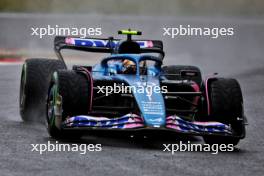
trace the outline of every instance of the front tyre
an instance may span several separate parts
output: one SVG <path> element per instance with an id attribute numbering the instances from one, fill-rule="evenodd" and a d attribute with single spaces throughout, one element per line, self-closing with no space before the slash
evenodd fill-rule
<path id="1" fill-rule="evenodd" d="M 23 65 L 21 74 L 20 91 L 19 102 L 20 112 L 21 118 L 25 121 L 33 121 L 44 122 L 45 120 L 41 118 L 45 115 L 46 96 L 48 91 L 49 82 L 54 71 L 61 69 L 67 69 L 63 61 L 50 59 L 27 59 Z"/>
<path id="2" fill-rule="evenodd" d="M 211 109 L 210 120 L 222 122 L 222 123 L 231 125 L 233 132 L 234 137 L 226 136 L 228 137 L 218 136 L 203 136 L 205 142 L 211 144 L 217 143 L 218 144 L 224 143 L 225 144 L 231 144 L 236 145 L 239 143 L 240 139 L 245 137 L 245 125 L 244 121 L 243 102 L 242 92 L 239 84 L 237 80 L 231 79 L 217 78 L 211 82 L 208 88 L 209 90 L 209 96 Z"/>
<path id="3" fill-rule="evenodd" d="M 90 80 L 82 73 L 78 73 L 74 71 L 60 70 L 53 74 L 51 81 L 50 86 L 48 93 L 47 106 L 47 117 L 48 131 L 50 136 L 54 138 L 79 138 L 81 134 L 75 133 L 67 133 L 61 129 L 62 124 L 66 119 L 66 118 L 78 115 L 86 115 L 89 111 L 91 91 L 90 86 Z"/>

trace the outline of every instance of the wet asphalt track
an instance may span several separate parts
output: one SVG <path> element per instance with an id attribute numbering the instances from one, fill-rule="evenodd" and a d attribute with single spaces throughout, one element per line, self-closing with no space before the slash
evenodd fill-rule
<path id="1" fill-rule="evenodd" d="M 12 66 L 0 65 L 0 146 L 0 175 L 6 176 L 11 175 L 66 175 L 166 175 L 248 175 L 261 176 L 264 172 L 264 129 L 263 106 L 264 92 L 263 88 L 264 84 L 264 21 L 252 19 L 190 18 L 160 18 L 156 19 L 148 17 L 137 18 L 127 17 L 86 17 L 82 16 L 68 17 L 37 17 L 25 16 L 19 17 L 11 15 L 0 15 L 0 47 L 11 47 L 16 48 L 22 46 L 31 48 L 38 47 L 44 47 L 49 48 L 50 39 L 40 40 L 36 38 L 32 39 L 28 27 L 34 24 L 52 24 L 101 25 L 105 36 L 112 33 L 121 28 L 131 27 L 143 30 L 147 37 L 161 39 L 163 25 L 174 26 L 178 24 L 207 25 L 221 25 L 235 27 L 235 35 L 232 37 L 216 39 L 183 37 L 179 39 L 164 38 L 166 55 L 165 64 L 192 64 L 200 66 L 203 71 L 204 75 L 214 72 L 218 72 L 225 76 L 235 77 L 240 81 L 244 95 L 245 112 L 248 118 L 247 137 L 239 143 L 236 151 L 231 153 L 226 152 L 215 155 L 201 152 L 178 152 L 173 155 L 163 151 L 162 143 L 178 143 L 177 138 L 140 141 L 121 137 L 115 138 L 88 136 L 79 141 L 71 141 L 75 143 L 101 143 L 103 152 L 90 152 L 82 156 L 76 152 L 49 152 L 41 155 L 31 151 L 30 144 L 45 143 L 53 140 L 48 137 L 45 127 L 40 124 L 26 124 L 21 121 L 18 112 L 18 97 L 19 89 L 20 65 Z M 201 138 L 189 138 L 194 143 L 202 143 Z"/>

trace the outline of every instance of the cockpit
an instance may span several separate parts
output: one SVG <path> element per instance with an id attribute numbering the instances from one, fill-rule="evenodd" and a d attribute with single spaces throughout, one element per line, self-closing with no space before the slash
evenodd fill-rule
<path id="1" fill-rule="evenodd" d="M 158 74 L 160 70 L 160 66 L 161 64 L 156 57 L 148 55 L 137 54 L 127 55 L 117 54 L 119 55 L 114 56 L 111 58 L 109 58 L 105 65 L 107 69 L 108 74 L 112 75 L 113 74 L 127 74 L 131 75 L 135 74 L 142 75 L 152 75 L 154 76 Z"/>

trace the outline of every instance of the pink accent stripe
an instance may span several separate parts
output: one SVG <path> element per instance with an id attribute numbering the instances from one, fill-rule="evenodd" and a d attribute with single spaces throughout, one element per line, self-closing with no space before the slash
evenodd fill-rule
<path id="1" fill-rule="evenodd" d="M 206 91 L 205 89 L 206 92 L 206 96 L 207 104 L 208 115 L 212 114 L 211 113 L 210 98 L 209 100 L 208 86 L 209 86 L 208 83 L 209 80 L 215 78 L 214 76 L 210 76 L 206 79 L 205 84 Z"/>
<path id="2" fill-rule="evenodd" d="M 193 124 L 206 126 L 215 125 L 224 125 L 222 123 L 213 121 L 206 122 L 202 122 L 196 121 L 197 122 L 193 122 Z"/>
<path id="3" fill-rule="evenodd" d="M 174 129 L 178 131 L 182 131 L 180 127 L 177 125 L 168 124 L 167 126 L 166 124 L 166 128 L 169 128 Z"/>
<path id="4" fill-rule="evenodd" d="M 195 92 L 199 92 L 200 91 L 200 87 L 199 86 L 196 82 L 192 81 L 192 85 L 191 85 Z M 194 99 L 193 103 L 197 105 L 198 105 L 198 102 L 200 98 L 199 96 L 196 96 Z"/>
<path id="5" fill-rule="evenodd" d="M 165 122 L 167 123 L 165 124 L 171 124 L 178 125 L 179 124 L 177 120 L 169 120 Z"/>
<path id="6" fill-rule="evenodd" d="M 145 125 L 141 124 L 125 124 L 125 128 L 134 128 L 143 127 Z"/>
<path id="7" fill-rule="evenodd" d="M 90 79 L 91 87 L 90 85 L 91 90 L 90 88 L 91 92 L 90 104 L 89 111 L 91 111 L 92 107 L 93 93 L 93 79 L 91 74 L 87 69 Z"/>
<path id="8" fill-rule="evenodd" d="M 143 122 L 142 118 L 134 118 L 134 122 Z"/>
<path id="9" fill-rule="evenodd" d="M 147 47 L 148 47 L 152 48 L 153 46 L 153 42 L 151 41 L 147 41 Z"/>
<path id="10" fill-rule="evenodd" d="M 90 81 L 90 92 L 91 93 L 90 96 L 91 94 L 90 99 L 89 111 L 91 111 L 92 107 L 93 93 L 93 79 L 91 74 L 90 71 L 83 67 L 82 67 L 85 72 L 87 73 L 88 77 L 88 78 Z"/>
<path id="11" fill-rule="evenodd" d="M 225 125 L 219 122 L 210 121 L 208 122 L 203 122 L 195 121 L 191 123 L 195 125 L 205 126 L 209 126 L 220 125 Z M 168 124 L 178 125 L 178 124 L 177 120 L 168 119 L 166 122 Z"/>

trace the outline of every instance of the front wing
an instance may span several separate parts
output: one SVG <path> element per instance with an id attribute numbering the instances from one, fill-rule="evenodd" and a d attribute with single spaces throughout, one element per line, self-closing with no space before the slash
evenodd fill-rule
<path id="1" fill-rule="evenodd" d="M 135 114 L 127 114 L 121 117 L 110 118 L 104 117 L 97 117 L 85 115 L 81 115 L 67 118 L 62 124 L 62 129 L 82 129 L 95 130 L 99 129 L 112 130 L 118 129 L 121 130 L 140 130 L 149 129 L 149 127 L 145 126 L 143 118 Z M 219 122 L 215 122 L 211 121 L 210 122 L 188 121 L 184 120 L 178 116 L 174 115 L 166 117 L 166 125 L 162 127 L 156 127 L 153 129 L 160 130 L 167 130 L 176 132 L 181 133 L 197 135 L 214 135 L 233 136 L 232 130 L 230 126 Z"/>

